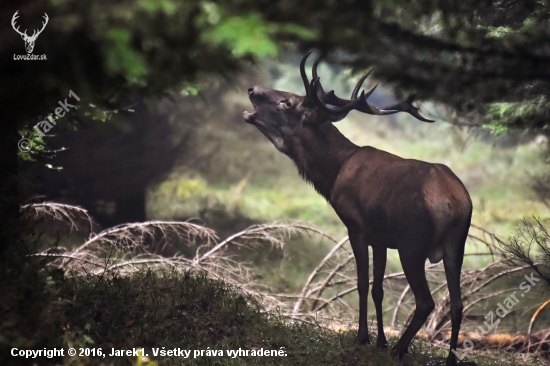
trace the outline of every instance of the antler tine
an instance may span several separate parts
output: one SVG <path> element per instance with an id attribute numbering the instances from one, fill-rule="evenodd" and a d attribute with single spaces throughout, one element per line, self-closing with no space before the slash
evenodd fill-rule
<path id="1" fill-rule="evenodd" d="M 352 93 L 351 99 L 356 99 L 357 97 L 357 95 L 363 83 L 366 79 L 372 72 L 374 70 L 371 70 L 361 78 L 356 85 Z"/>
<path id="2" fill-rule="evenodd" d="M 18 11 L 18 9 L 14 14 L 12 18 L 11 24 L 13 29 L 18 33 L 18 34 L 27 36 L 26 31 L 24 32 L 19 31 L 19 26 L 16 27 L 16 21 L 18 17 L 19 19 Z"/>
<path id="3" fill-rule="evenodd" d="M 311 82 L 310 89 L 312 91 L 311 96 L 314 103 L 316 105 L 319 107 L 324 108 L 326 107 L 324 102 L 322 101 L 317 92 L 317 91 L 319 84 L 319 77 L 314 77 Z"/>
<path id="4" fill-rule="evenodd" d="M 306 98 L 311 95 L 310 90 L 310 85 L 305 69 L 305 63 L 308 57 L 313 51 L 314 50 L 310 50 L 302 59 L 300 63 L 300 72 L 306 92 Z"/>
<path id="5" fill-rule="evenodd" d="M 332 90 L 319 96 L 325 104 L 327 103 L 339 107 L 353 105 L 355 109 L 361 112 L 369 114 L 378 115 L 392 114 L 397 112 L 391 111 L 382 111 L 371 105 L 367 101 L 368 97 L 372 94 L 378 85 L 378 83 L 366 91 L 363 90 L 360 96 L 357 95 L 363 83 L 373 70 L 371 70 L 358 81 L 352 93 L 350 100 L 342 99 L 336 96 Z M 329 107 L 329 110 L 333 110 L 334 108 Z"/>
<path id="6" fill-rule="evenodd" d="M 334 94 L 334 90 L 329 91 L 328 93 L 324 92 L 320 79 L 317 72 L 318 63 L 322 60 L 322 56 L 319 56 L 314 62 L 312 66 L 312 76 L 313 78 L 309 87 L 309 90 L 314 94 L 313 98 L 315 104 L 324 109 L 331 112 L 336 111 L 335 113 L 342 113 L 342 110 L 336 108 L 348 106 L 353 104 L 355 98 L 352 100 L 341 99 Z M 327 104 L 333 105 L 330 108 Z M 347 109 L 348 113 L 351 109 Z"/>
<path id="7" fill-rule="evenodd" d="M 366 93 L 364 90 L 361 96 L 363 96 L 359 98 L 359 102 L 356 108 L 355 107 L 356 110 L 367 114 L 376 115 L 384 115 L 393 114 L 397 112 L 395 111 L 383 111 L 374 106 L 370 105 L 367 100 L 377 86 L 377 84 L 370 89 Z"/>
<path id="8" fill-rule="evenodd" d="M 313 91 L 312 95 L 317 105 L 326 111 L 332 114 L 346 114 L 352 110 L 357 108 L 361 103 L 364 98 L 365 93 L 363 90 L 359 99 L 349 100 L 351 101 L 341 99 L 336 97 L 338 103 L 335 103 L 335 107 L 327 105 L 324 101 L 320 99 L 318 89 L 320 86 L 319 77 L 316 77 L 312 83 Z M 333 91 L 323 95 L 331 95 L 335 96 Z M 342 104 L 343 101 L 346 104 Z"/>
<path id="9" fill-rule="evenodd" d="M 41 30 L 37 33 L 39 34 L 43 31 L 48 23 L 49 19 L 48 15 L 45 12 L 44 15 L 45 20 L 46 21 L 42 22 L 43 26 Z"/>
<path id="10" fill-rule="evenodd" d="M 322 58 L 320 55 L 314 62 L 313 66 L 312 67 L 312 76 L 313 78 L 317 78 L 318 77 L 317 72 L 317 67 Z"/>
<path id="11" fill-rule="evenodd" d="M 15 24 L 18 17 L 19 17 L 18 12 L 18 10 L 17 10 L 12 17 L 11 23 L 14 28 L 16 24 Z"/>
<path id="12" fill-rule="evenodd" d="M 406 101 L 399 102 L 388 106 L 382 107 L 381 110 L 383 112 L 393 112 L 385 114 L 390 114 L 400 112 L 405 112 L 410 114 L 419 120 L 430 123 L 435 122 L 435 120 L 428 119 L 419 114 L 419 108 L 412 105 L 413 100 L 416 98 L 413 94 L 408 97 Z"/>
<path id="13" fill-rule="evenodd" d="M 45 28 L 48 23 L 49 19 L 49 18 L 45 12 L 44 15 L 45 21 L 42 22 L 43 25 L 41 30 L 37 31 L 36 29 L 35 31 L 37 37 Z M 32 37 L 36 36 L 35 35 L 34 32 Z"/>
<path id="14" fill-rule="evenodd" d="M 371 93 L 372 94 L 379 84 L 377 82 L 375 85 L 371 87 L 368 91 L 365 92 L 366 98 L 370 97 Z"/>
<path id="15" fill-rule="evenodd" d="M 318 78 L 317 71 L 317 67 L 322 58 L 322 56 L 319 56 L 314 62 L 313 66 L 312 67 L 312 77 L 315 78 L 313 79 Z M 320 81 L 318 81 L 318 87 L 317 92 L 320 97 L 322 97 L 325 93 Z"/>
<path id="16" fill-rule="evenodd" d="M 419 108 L 412 105 L 412 101 L 414 100 L 414 95 L 412 95 L 405 101 L 393 104 L 380 109 L 373 106 L 368 103 L 367 99 L 374 91 L 378 85 L 378 83 L 364 93 L 365 97 L 358 106 L 356 110 L 369 114 L 380 115 L 385 115 L 394 114 L 400 112 L 407 112 L 419 120 L 430 123 L 435 121 L 423 117 L 419 112 Z M 371 70 L 359 80 L 352 94 L 352 99 L 357 98 L 357 93 L 365 79 L 370 75 L 373 70 Z"/>

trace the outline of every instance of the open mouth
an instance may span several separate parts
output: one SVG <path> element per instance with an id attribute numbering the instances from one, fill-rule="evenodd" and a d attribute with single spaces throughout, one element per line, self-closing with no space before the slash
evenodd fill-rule
<path id="1" fill-rule="evenodd" d="M 255 122 L 256 112 L 256 105 L 252 99 L 251 97 L 252 91 L 251 93 L 252 88 L 251 88 L 248 90 L 249 98 L 254 108 L 254 112 L 244 111 L 243 114 L 244 121 L 251 124 Z"/>

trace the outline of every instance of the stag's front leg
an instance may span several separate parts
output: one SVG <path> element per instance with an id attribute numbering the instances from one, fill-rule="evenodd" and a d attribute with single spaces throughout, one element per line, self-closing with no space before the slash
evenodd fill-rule
<path id="1" fill-rule="evenodd" d="M 368 332 L 368 324 L 367 313 L 368 303 L 369 281 L 369 266 L 368 247 L 365 241 L 364 235 L 358 231 L 353 231 L 349 230 L 349 237 L 356 261 L 357 273 L 357 282 L 359 297 L 359 318 L 358 341 L 361 345 L 370 344 L 370 340 Z"/>
<path id="2" fill-rule="evenodd" d="M 383 287 L 383 280 L 385 271 L 387 255 L 387 249 L 384 247 L 373 246 L 373 280 L 372 297 L 375 305 L 376 311 L 378 331 L 377 347 L 383 348 L 387 348 L 387 342 L 383 327 L 383 317 L 382 306 L 384 294 Z"/>

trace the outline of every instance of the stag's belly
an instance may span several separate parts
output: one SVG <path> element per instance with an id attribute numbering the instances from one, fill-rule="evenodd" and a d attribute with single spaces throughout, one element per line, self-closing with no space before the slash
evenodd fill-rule
<path id="1" fill-rule="evenodd" d="M 348 229 L 353 231 L 359 229 L 364 235 L 367 245 L 374 246 L 381 246 L 392 249 L 404 250 L 413 247 L 424 252 L 425 258 L 429 256 L 431 247 L 436 247 L 440 233 L 444 232 L 449 224 L 449 220 L 434 219 L 435 215 L 425 201 L 411 196 L 407 199 L 403 198 L 396 202 L 390 201 L 373 204 L 359 200 L 351 204 L 336 205 L 335 210 Z"/>

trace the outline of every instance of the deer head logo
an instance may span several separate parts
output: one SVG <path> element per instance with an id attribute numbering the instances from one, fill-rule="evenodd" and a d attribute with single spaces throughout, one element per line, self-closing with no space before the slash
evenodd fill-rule
<path id="1" fill-rule="evenodd" d="M 37 38 L 44 29 L 47 24 L 49 19 L 46 13 L 44 13 L 44 20 L 45 20 L 42 24 L 42 29 L 38 30 L 34 30 L 31 36 L 27 35 L 26 30 L 23 32 L 19 31 L 19 26 L 16 27 L 16 20 L 19 16 L 17 10 L 12 18 L 11 24 L 13 28 L 17 33 L 21 35 L 25 43 L 25 48 L 27 53 L 32 53 L 34 48 L 35 42 Z"/>

